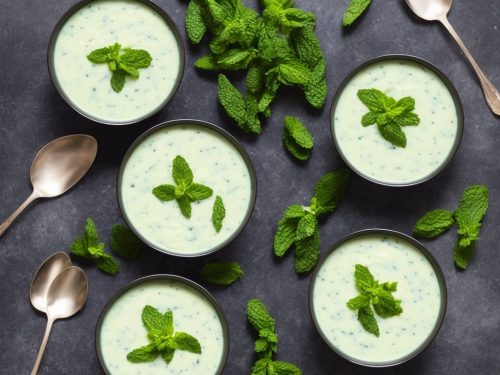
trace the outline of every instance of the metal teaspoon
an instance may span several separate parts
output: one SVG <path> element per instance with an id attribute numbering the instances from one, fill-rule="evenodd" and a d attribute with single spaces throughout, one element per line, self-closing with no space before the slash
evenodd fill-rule
<path id="1" fill-rule="evenodd" d="M 17 217 L 30 203 L 39 198 L 45 198 L 54 197 L 63 194 L 78 182 L 86 173 L 94 161 L 97 151 L 97 142 L 92 136 L 81 134 L 75 134 L 62 137 L 54 140 L 43 147 L 37 154 L 32 163 L 30 171 L 30 176 L 33 187 L 33 192 L 12 215 L 3 222 L 0 226 L 0 237 Z"/>
<path id="2" fill-rule="evenodd" d="M 452 0 L 405 0 L 410 8 L 416 15 L 425 20 L 432 21 L 439 21 L 444 25 L 458 44 L 474 69 L 480 81 L 487 103 L 494 114 L 500 115 L 500 95 L 498 91 L 488 79 L 462 41 L 448 20 L 447 15 L 450 10 L 452 4 Z"/>
<path id="3" fill-rule="evenodd" d="M 88 284 L 86 276 L 83 270 L 75 266 L 71 266 L 66 268 L 58 275 L 54 279 L 47 293 L 47 317 L 48 319 L 46 329 L 43 338 L 31 375 L 36 375 L 42 359 L 48 340 L 52 326 L 55 320 L 69 317 L 75 314 L 82 308 L 86 301 L 88 292 Z"/>

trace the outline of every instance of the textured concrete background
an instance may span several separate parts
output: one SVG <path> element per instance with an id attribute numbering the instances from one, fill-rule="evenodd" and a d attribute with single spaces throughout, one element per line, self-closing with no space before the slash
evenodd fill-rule
<path id="1" fill-rule="evenodd" d="M 75 262 L 86 270 L 90 284 L 90 294 L 84 310 L 74 318 L 56 323 L 41 367 L 41 374 L 99 374 L 100 368 L 94 349 L 94 330 L 98 315 L 108 298 L 120 287 L 141 276 L 156 273 L 174 273 L 197 280 L 200 266 L 208 260 L 219 258 L 239 260 L 247 273 L 243 280 L 226 289 L 206 285 L 220 302 L 227 315 L 231 331 L 231 350 L 225 373 L 231 375 L 248 374 L 254 359 L 253 350 L 254 334 L 245 321 L 245 304 L 250 297 L 259 297 L 265 302 L 276 319 L 280 342 L 278 359 L 294 362 L 308 375 L 385 373 L 394 374 L 500 374 L 500 260 L 496 224 L 500 219 L 499 195 L 500 119 L 494 117 L 486 106 L 476 78 L 452 40 L 439 25 L 417 21 L 409 12 L 402 0 L 375 1 L 359 24 L 348 31 L 342 31 L 341 18 L 347 0 L 296 1 L 300 6 L 318 14 L 317 30 L 328 61 L 329 102 L 342 79 L 352 69 L 369 58 L 388 53 L 407 53 L 425 58 L 443 70 L 457 87 L 464 104 L 466 125 L 462 144 L 455 158 L 446 170 L 431 181 L 417 187 L 400 189 L 381 187 L 353 176 L 347 198 L 335 213 L 326 219 L 321 226 L 321 246 L 323 254 L 335 240 L 352 231 L 372 227 L 383 227 L 410 233 L 416 219 L 430 208 L 455 208 L 463 189 L 470 184 L 483 183 L 490 187 L 491 204 L 473 262 L 467 272 L 457 272 L 452 261 L 454 230 L 427 245 L 444 269 L 448 285 L 449 297 L 448 312 L 440 333 L 428 350 L 408 363 L 389 370 L 364 369 L 350 364 L 332 352 L 321 340 L 309 316 L 307 301 L 309 277 L 297 277 L 293 270 L 293 256 L 277 261 L 272 252 L 273 234 L 283 209 L 293 203 L 307 203 L 317 177 L 342 164 L 329 136 L 328 104 L 322 112 L 309 109 L 298 91 L 284 89 L 273 106 L 273 115 L 258 138 L 244 135 L 224 116 L 217 104 L 215 75 L 196 73 L 192 63 L 206 48 L 188 47 L 185 75 L 175 99 L 156 116 L 140 124 L 126 127 L 111 127 L 95 124 L 74 112 L 59 96 L 50 82 L 46 65 L 46 50 L 52 27 L 74 0 L 2 1 L 0 20 L 0 218 L 7 217 L 30 192 L 28 173 L 32 158 L 39 148 L 56 137 L 79 132 L 91 134 L 99 140 L 99 151 L 95 165 L 78 186 L 60 198 L 38 202 L 25 212 L 0 241 L 0 361 L 2 374 L 26 374 L 31 368 L 45 327 L 45 317 L 31 308 L 28 297 L 30 282 L 36 267 L 52 252 L 68 249 L 73 238 L 80 234 L 86 217 L 94 217 L 105 241 L 113 223 L 122 222 L 115 194 L 115 182 L 121 159 L 131 142 L 146 129 L 164 120 L 193 117 L 219 124 L 232 133 L 244 144 L 253 159 L 258 177 L 258 194 L 256 208 L 248 226 L 232 244 L 215 255 L 199 259 L 177 259 L 146 248 L 138 261 L 121 260 L 122 272 L 112 278 L 77 258 Z M 500 88 L 500 2 L 485 0 L 455 0 L 450 19 L 491 80 Z M 312 158 L 305 164 L 297 164 L 284 151 L 281 143 L 282 119 L 285 114 L 299 115 L 312 130 L 317 141 Z M 185 37 L 183 18 L 187 3 L 175 0 L 157 1 L 172 16 Z"/>

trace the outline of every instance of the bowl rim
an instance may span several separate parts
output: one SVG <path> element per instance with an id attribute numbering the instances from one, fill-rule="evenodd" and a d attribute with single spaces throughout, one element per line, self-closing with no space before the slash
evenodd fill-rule
<path id="1" fill-rule="evenodd" d="M 395 187 L 405 187 L 414 186 L 430 180 L 442 172 L 450 163 L 457 152 L 462 140 L 464 129 L 464 111 L 462 102 L 459 94 L 456 88 L 450 79 L 437 66 L 422 58 L 408 54 L 386 54 L 369 59 L 350 71 L 340 84 L 332 100 L 329 115 L 330 134 L 338 154 L 351 170 L 364 179 L 382 186 Z M 413 181 L 401 183 L 378 180 L 363 173 L 352 164 L 345 155 L 340 146 L 336 136 L 334 116 L 337 105 L 341 95 L 348 83 L 362 70 L 369 66 L 382 61 L 392 61 L 396 61 L 401 60 L 421 65 L 437 75 L 445 85 L 449 92 L 453 100 L 457 115 L 457 131 L 454 142 L 446 158 L 433 172 L 419 179 Z"/>
<path id="2" fill-rule="evenodd" d="M 71 16 L 79 10 L 90 3 L 101 0 L 81 0 L 64 12 L 52 30 L 47 49 L 47 63 L 49 76 L 53 86 L 65 102 L 74 110 L 82 116 L 97 123 L 115 126 L 130 125 L 138 123 L 153 116 L 163 109 L 173 98 L 177 92 L 182 81 L 185 72 L 186 50 L 184 42 L 178 27 L 168 13 L 152 0 L 134 0 L 152 8 L 165 21 L 172 32 L 178 48 L 179 56 L 179 69 L 177 74 L 176 81 L 169 95 L 153 110 L 135 119 L 122 121 L 113 121 L 100 118 L 84 111 L 73 102 L 65 92 L 57 77 L 53 56 L 57 39 L 62 28 Z"/>
<path id="3" fill-rule="evenodd" d="M 207 121 L 192 119 L 177 119 L 160 123 L 147 130 L 136 138 L 128 149 L 123 158 L 119 170 L 116 185 L 116 190 L 118 201 L 118 205 L 125 221 L 129 228 L 146 244 L 152 248 L 162 253 L 178 257 L 191 258 L 204 256 L 215 252 L 225 247 L 236 238 L 247 225 L 255 208 L 257 192 L 257 175 L 252 161 L 249 155 L 241 143 L 227 131 L 220 127 Z M 251 188 L 249 204 L 244 218 L 236 230 L 224 241 L 219 244 L 201 252 L 191 253 L 182 253 L 163 248 L 153 243 L 140 233 L 131 222 L 124 208 L 123 197 L 120 189 L 122 182 L 124 170 L 131 155 L 138 145 L 146 138 L 153 133 L 162 129 L 181 125 L 190 126 L 192 125 L 202 127 L 214 131 L 232 144 L 243 158 L 249 172 Z"/>
<path id="4" fill-rule="evenodd" d="M 213 295 L 201 285 L 187 278 L 178 275 L 170 274 L 154 274 L 141 277 L 119 288 L 108 300 L 105 304 L 100 313 L 96 324 L 95 333 L 95 348 L 99 363 L 102 369 L 106 375 L 113 375 L 108 369 L 104 360 L 100 340 L 100 336 L 104 319 L 108 311 L 121 296 L 131 289 L 141 284 L 156 280 L 165 280 L 179 282 L 184 284 L 192 288 L 198 292 L 209 301 L 216 311 L 222 327 L 223 337 L 223 354 L 216 373 L 218 375 L 222 374 L 227 362 L 230 344 L 229 325 L 225 314 L 222 308 Z"/>
<path id="5" fill-rule="evenodd" d="M 383 368 L 395 366 L 406 362 L 417 356 L 426 349 L 433 341 L 439 332 L 445 318 L 447 307 L 447 287 L 444 274 L 437 260 L 427 248 L 414 238 L 398 231 L 380 228 L 372 228 L 355 231 L 349 234 L 334 243 L 318 263 L 311 277 L 308 290 L 308 296 L 309 312 L 317 332 L 328 347 L 341 357 L 352 363 L 366 367 L 377 368 Z M 316 281 L 318 274 L 326 260 L 336 250 L 344 243 L 354 238 L 366 236 L 368 235 L 382 235 L 396 237 L 410 243 L 420 251 L 426 258 L 432 267 L 438 281 L 440 292 L 440 306 L 438 316 L 432 330 L 425 340 L 413 351 L 402 357 L 392 361 L 379 362 L 365 361 L 348 355 L 338 349 L 330 342 L 322 331 L 316 318 L 313 300 L 313 294 Z"/>

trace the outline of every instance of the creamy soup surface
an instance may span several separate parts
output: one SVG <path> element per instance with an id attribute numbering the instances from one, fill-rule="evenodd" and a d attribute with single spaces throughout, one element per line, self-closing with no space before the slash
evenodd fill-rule
<path id="1" fill-rule="evenodd" d="M 444 164 L 453 148 L 458 130 L 458 119 L 457 110 L 450 92 L 443 81 L 432 71 L 417 63 L 400 60 L 388 60 L 374 63 L 359 71 L 347 84 L 341 93 L 333 115 L 332 125 L 338 146 L 346 159 L 362 175 L 381 182 L 395 184 L 406 184 L 416 182 L 429 176 Z M 397 100 L 407 96 L 414 97 L 416 104 L 415 111 L 420 118 L 420 124 L 416 126 L 407 126 L 403 128 L 407 138 L 406 148 L 396 147 L 382 137 L 376 125 L 362 127 L 361 118 L 369 110 L 357 97 L 358 90 L 376 88 Z"/>
<path id="2" fill-rule="evenodd" d="M 131 122 L 146 116 L 163 105 L 174 89 L 180 74 L 181 48 L 175 38 L 173 30 L 160 15 L 149 6 L 134 0 L 96 0 L 86 5 L 75 13 L 65 22 L 56 39 L 53 57 L 56 78 L 64 93 L 75 106 L 82 112 L 101 121 L 116 122 Z M 118 93 L 113 91 L 110 84 L 111 72 L 106 64 L 93 64 L 85 57 L 94 50 L 115 44 L 120 43 L 122 48 L 143 49 L 149 52 L 153 59 L 151 65 L 145 69 L 139 69 L 140 76 L 137 80 L 127 77 L 123 90 Z"/>
<path id="3" fill-rule="evenodd" d="M 124 168 L 120 188 L 122 199 L 122 208 L 132 226 L 149 242 L 159 248 L 175 253 L 196 255 L 208 251 L 226 241 L 238 231 L 251 209 L 252 199 L 252 186 L 249 168 L 239 150 L 227 139 L 213 130 L 193 124 L 171 126 L 160 129 L 146 137 L 133 151 Z M 178 155 L 184 157 L 192 169 L 194 176 L 194 182 L 200 183 L 213 189 L 213 196 L 204 200 L 192 203 L 192 214 L 190 219 L 183 217 L 176 201 L 162 202 L 152 194 L 152 188 L 162 184 L 174 184 L 172 173 L 173 160 Z M 212 222 L 212 210 L 216 195 L 222 196 L 226 212 L 221 231 L 217 233 Z"/>
<path id="4" fill-rule="evenodd" d="M 211 375 L 218 374 L 218 370 L 224 354 L 224 339 L 222 325 L 216 310 L 210 302 L 199 292 L 190 286 L 180 282 L 169 280 L 152 280 L 141 283 L 127 291 L 115 301 L 104 317 L 101 332 L 99 339 L 103 358 L 107 368 L 111 374 L 115 375 L 176 375 L 180 374 L 191 375 Z M 174 331 L 184 332 L 196 337 L 200 344 L 202 353 L 198 354 L 180 350 L 175 351 L 173 360 L 168 364 L 159 356 L 154 362 L 136 363 L 129 362 L 126 357 L 129 352 L 142 346 L 149 344 L 146 330 L 143 325 L 141 318 L 142 311 L 145 305 L 151 305 L 163 313 L 169 310 L 173 311 Z"/>
<path id="5" fill-rule="evenodd" d="M 316 277 L 313 292 L 313 309 L 319 329 L 330 344 L 348 356 L 361 361 L 376 363 L 395 361 L 409 354 L 418 348 L 431 334 L 438 320 L 441 304 L 441 293 L 436 273 L 428 260 L 413 244 L 394 236 L 370 234 L 348 240 L 331 253 L 322 265 Z M 354 270 L 356 264 L 367 266 L 376 279 L 382 282 L 398 282 L 397 291 L 392 295 L 401 300 L 403 311 L 401 315 L 383 319 L 375 314 L 380 332 L 379 338 L 365 331 L 357 319 L 356 312 L 348 309 L 346 305 L 347 301 L 359 294 L 355 285 Z"/>

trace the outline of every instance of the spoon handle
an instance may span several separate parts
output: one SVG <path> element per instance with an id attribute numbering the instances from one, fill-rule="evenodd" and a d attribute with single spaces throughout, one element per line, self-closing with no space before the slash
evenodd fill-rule
<path id="1" fill-rule="evenodd" d="M 55 319 L 49 318 L 48 319 L 46 329 L 43 338 L 34 366 L 31 372 L 31 375 L 36 375 L 37 373 L 43 356 L 48 340 L 54 320 Z"/>
<path id="2" fill-rule="evenodd" d="M 474 69 L 480 81 L 486 101 L 493 113 L 500 116 L 500 95 L 498 91 L 486 76 L 477 63 L 463 42 L 446 17 L 443 17 L 440 21 L 447 29 L 458 44 Z"/>
<path id="3" fill-rule="evenodd" d="M 39 196 L 34 190 L 31 195 L 22 203 L 20 207 L 13 212 L 1 225 L 0 223 L 0 237 L 2 236 L 7 229 L 22 211 L 32 202 L 38 198 L 39 198 Z"/>

